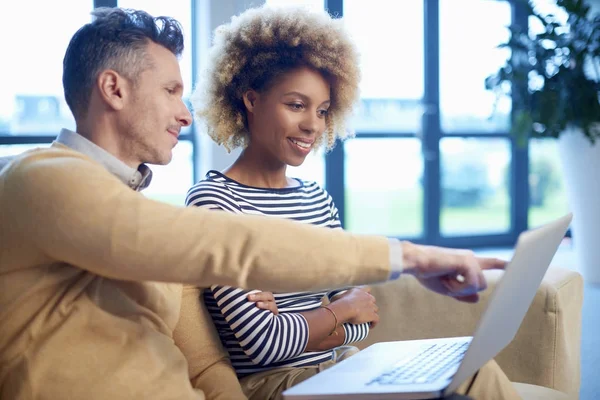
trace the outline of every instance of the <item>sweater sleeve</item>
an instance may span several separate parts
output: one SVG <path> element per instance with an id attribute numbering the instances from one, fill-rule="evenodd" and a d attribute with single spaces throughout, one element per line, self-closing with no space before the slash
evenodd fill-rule
<path id="1" fill-rule="evenodd" d="M 202 390 L 207 399 L 222 400 L 246 399 L 234 369 L 231 365 L 227 351 L 223 347 L 208 312 L 201 299 L 199 288 L 192 286 L 183 287 L 180 318 L 173 334 L 173 339 L 184 355 L 188 363 L 189 376 L 193 387 Z"/>
<path id="2" fill-rule="evenodd" d="M 254 302 L 248 300 L 247 295 L 258 291 L 250 291 L 229 287 L 212 286 L 211 290 L 221 312 L 232 330 L 245 354 L 250 358 L 255 365 L 264 366 L 295 357 L 303 353 L 308 342 L 309 327 L 304 317 L 299 313 L 280 313 L 276 315 L 270 311 L 259 309 Z"/>
<path id="3" fill-rule="evenodd" d="M 48 259 L 68 263 L 101 276 L 123 280 L 150 281 L 187 283 L 203 287 L 218 284 L 245 288 L 260 287 L 265 290 L 288 292 L 386 281 L 390 274 L 389 242 L 385 237 L 355 235 L 335 230 L 324 229 L 281 219 L 213 212 L 195 207 L 179 207 L 152 200 L 130 189 L 101 166 L 76 152 L 58 149 L 49 149 L 31 153 L 5 168 L 0 180 L 3 187 L 1 202 L 13 235 L 35 245 Z"/>
<path id="4" fill-rule="evenodd" d="M 369 331 L 369 324 L 365 323 L 358 325 L 348 323 L 344 323 L 343 326 L 345 333 L 345 339 L 343 345 L 359 342 L 367 338 Z M 330 202 L 331 218 L 330 227 L 334 229 L 342 229 L 341 222 L 339 216 L 339 212 L 331 196 L 329 196 Z M 328 292 L 327 296 L 330 301 L 332 297 L 344 293 L 348 288 L 344 288 L 342 289 L 338 289 Z"/>

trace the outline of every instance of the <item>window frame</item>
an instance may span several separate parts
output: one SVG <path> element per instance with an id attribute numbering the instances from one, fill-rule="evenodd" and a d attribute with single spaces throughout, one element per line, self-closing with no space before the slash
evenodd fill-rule
<path id="1" fill-rule="evenodd" d="M 421 138 L 424 151 L 434 156 L 423 159 L 423 235 L 418 237 L 398 237 L 416 242 L 451 247 L 481 247 L 512 246 L 521 232 L 528 229 L 529 199 L 529 144 L 518 146 L 510 132 L 442 132 L 439 112 L 440 98 L 439 76 L 440 64 L 439 17 L 439 0 L 422 0 L 424 4 L 424 88 L 423 103 L 429 111 L 424 113 Z M 440 140 L 451 137 L 466 138 L 501 138 L 509 140 L 511 152 L 509 193 L 510 197 L 510 228 L 506 233 L 458 236 L 443 236 L 440 232 L 441 190 L 440 157 Z M 345 162 L 344 146 L 340 143 L 330 152 L 325 155 L 325 176 L 326 188 L 336 203 L 343 223 L 347 216 L 345 206 Z M 199 49 L 192 42 L 198 39 L 200 9 L 196 1 L 190 0 L 192 19 L 191 33 L 192 83 L 195 88 L 199 63 Z M 27 134 L 11 135 L 9 131 L 9 135 L 0 135 L 0 145 L 35 144 L 45 145 L 53 142 L 55 136 L 31 132 Z M 352 140 L 401 138 L 418 138 L 417 132 L 378 132 L 358 131 Z M 194 122 L 188 132 L 181 135 L 179 140 L 191 142 L 193 147 L 193 178 L 196 182 L 199 177 L 199 142 Z M 512 24 L 528 28 L 528 19 L 523 4 L 514 0 L 507 0 L 511 5 Z M 337 17 L 343 17 L 344 0 L 324 0 L 324 8 Z M 94 0 L 93 7 L 116 7 L 119 0 Z"/>
<path id="2" fill-rule="evenodd" d="M 10 132 L 0 132 L 0 145 L 36 144 L 43 145 L 51 144 L 55 139 L 59 132 L 54 135 L 42 134 L 38 132 L 30 132 L 26 134 L 12 134 Z M 198 144 L 195 125 L 193 122 L 189 129 L 186 133 L 182 133 L 178 138 L 180 142 L 184 141 L 188 141 L 192 143 L 193 151 L 192 157 L 193 163 L 193 176 L 194 182 L 198 180 Z M 93 8 L 104 7 L 118 7 L 118 0 L 93 0 Z M 192 71 L 197 70 L 197 65 L 198 53 L 194 46 L 192 46 Z M 190 0 L 192 15 L 196 15 L 196 1 Z M 193 19 L 192 26 L 192 38 L 195 38 L 195 24 Z M 192 85 L 195 86 L 196 74 L 193 72 L 192 75 Z"/>
<path id="3" fill-rule="evenodd" d="M 528 228 L 529 194 L 529 165 L 528 144 L 519 147 L 509 132 L 443 132 L 440 119 L 440 85 L 439 0 L 422 0 L 424 4 L 424 88 L 423 104 L 428 111 L 423 114 L 422 139 L 423 151 L 433 156 L 423 159 L 423 234 L 419 237 L 397 237 L 419 243 L 451 247 L 470 248 L 508 246 L 514 245 L 520 233 Z M 449 236 L 442 236 L 440 229 L 441 198 L 440 145 L 442 138 L 501 138 L 509 140 L 511 153 L 509 194 L 510 200 L 510 222 L 508 231 L 500 234 L 492 234 Z M 325 157 L 326 179 L 326 187 L 338 207 L 342 223 L 346 222 L 345 195 L 344 146 L 340 143 Z M 410 138 L 419 137 L 414 133 L 398 132 L 370 133 L 366 131 L 358 131 L 353 140 L 385 138 Z M 511 23 L 527 28 L 527 17 L 524 7 L 517 1 L 507 0 L 511 6 Z M 343 17 L 344 0 L 325 0 L 325 8 L 336 17 Z"/>

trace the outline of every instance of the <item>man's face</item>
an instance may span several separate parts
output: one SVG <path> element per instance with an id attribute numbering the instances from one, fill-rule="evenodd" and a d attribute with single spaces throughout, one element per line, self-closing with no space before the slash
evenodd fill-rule
<path id="1" fill-rule="evenodd" d="M 125 146 L 129 147 L 128 152 L 136 162 L 165 165 L 171 161 L 172 155 L 172 150 L 178 142 L 178 136 L 182 127 L 190 126 L 192 119 L 190 113 L 182 99 L 183 91 L 183 84 L 177 57 L 167 49 L 152 42 L 147 45 L 147 58 L 151 62 L 151 66 L 142 71 L 131 86 L 131 95 L 128 99 L 123 115 L 122 134 L 126 141 Z"/>

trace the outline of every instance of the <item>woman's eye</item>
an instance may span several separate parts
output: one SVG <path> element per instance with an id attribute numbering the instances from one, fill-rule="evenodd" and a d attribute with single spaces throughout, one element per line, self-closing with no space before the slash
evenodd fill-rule
<path id="1" fill-rule="evenodd" d="M 328 110 L 319 110 L 318 113 L 320 117 L 324 117 L 327 116 L 328 112 Z"/>
<path id="2" fill-rule="evenodd" d="M 175 93 L 175 90 L 170 88 L 168 88 L 166 89 L 169 94 L 171 94 L 171 95 Z"/>
<path id="3" fill-rule="evenodd" d="M 303 105 L 300 103 L 292 103 L 288 106 L 294 110 L 301 110 L 303 109 Z"/>

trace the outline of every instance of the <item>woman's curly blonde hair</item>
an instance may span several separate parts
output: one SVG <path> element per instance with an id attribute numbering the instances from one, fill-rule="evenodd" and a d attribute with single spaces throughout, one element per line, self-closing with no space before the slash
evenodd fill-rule
<path id="1" fill-rule="evenodd" d="M 248 89 L 259 91 L 267 89 L 276 77 L 299 66 L 307 66 L 320 71 L 331 86 L 331 104 L 326 119 L 326 130 L 315 147 L 325 144 L 327 151 L 333 147 L 337 138 L 344 138 L 348 136 L 345 123 L 359 96 L 358 86 L 360 79 L 358 56 L 355 46 L 339 20 L 333 18 L 324 11 L 316 12 L 297 7 L 263 7 L 250 9 L 217 28 L 209 57 L 209 65 L 191 99 L 195 114 L 206 123 L 210 137 L 229 151 L 237 147 L 248 146 L 249 135 L 243 96 Z"/>

